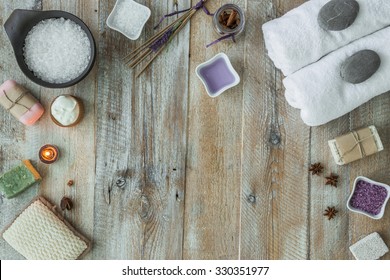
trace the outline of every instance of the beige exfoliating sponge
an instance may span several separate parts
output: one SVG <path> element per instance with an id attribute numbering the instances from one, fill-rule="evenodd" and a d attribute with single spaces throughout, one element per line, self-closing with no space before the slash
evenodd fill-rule
<path id="1" fill-rule="evenodd" d="M 90 242 L 80 234 L 54 210 L 54 206 L 42 197 L 38 197 L 14 220 L 10 226 L 5 229 L 2 235 L 5 240 L 18 252 L 28 259 L 55 260 L 74 260 L 79 258 L 89 250 L 90 246 Z"/>

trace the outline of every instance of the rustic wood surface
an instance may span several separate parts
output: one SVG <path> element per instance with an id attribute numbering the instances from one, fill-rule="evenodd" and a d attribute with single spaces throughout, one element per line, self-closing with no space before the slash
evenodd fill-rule
<path id="1" fill-rule="evenodd" d="M 390 184 L 390 96 L 385 93 L 345 116 L 321 127 L 309 128 L 302 123 L 298 112 L 285 102 L 281 74 L 266 55 L 261 29 L 263 23 L 280 16 L 304 2 L 304 0 L 209 0 L 207 6 L 212 12 L 225 3 L 236 3 L 245 9 L 247 17 L 246 31 L 235 43 L 223 42 L 206 49 L 204 45 L 218 38 L 211 27 L 211 18 L 199 12 L 145 74 L 136 80 L 135 72 L 124 65 L 121 58 L 153 34 L 153 25 L 163 15 L 174 9 L 174 1 L 138 0 L 152 9 L 152 15 L 139 40 L 135 42 L 108 28 L 105 22 L 116 1 L 93 0 L 0 0 L 0 22 L 1 26 L 15 8 L 44 10 L 59 9 L 74 13 L 86 22 L 94 34 L 98 52 L 96 65 L 87 78 L 74 87 L 60 90 L 43 88 L 28 80 L 18 67 L 4 29 L 0 31 L 0 82 L 12 78 L 29 88 L 47 109 L 52 99 L 61 94 L 74 94 L 83 99 L 86 110 L 85 118 L 77 127 L 65 129 L 57 127 L 46 113 L 36 126 L 26 128 L 4 110 L 0 110 L 0 173 L 5 172 L 23 158 L 30 158 L 44 177 L 43 182 L 11 200 L 0 198 L 0 231 L 38 194 L 58 205 L 64 194 L 74 200 L 75 208 L 64 215 L 73 225 L 93 241 L 93 248 L 86 259 L 354 259 L 348 247 L 367 234 L 377 231 L 390 246 L 390 209 L 379 222 L 347 211 L 346 204 L 354 178 L 361 175 Z M 328 148 L 327 141 L 350 130 L 371 124 L 376 124 L 384 144 L 385 151 L 360 161 L 341 167 L 335 164 Z M 241 77 L 241 83 L 216 99 L 209 98 L 195 73 L 195 66 L 220 52 L 226 52 Z M 59 145 L 62 159 L 49 166 L 38 163 L 37 152 L 40 146 L 47 143 Z M 309 175 L 307 170 L 312 162 L 324 163 L 326 174 L 332 172 L 341 176 L 338 189 L 325 186 L 323 177 Z M 24 259 L 1 238 L 0 238 L 0 259 Z M 322 216 L 326 206 L 335 206 L 340 212 L 334 220 L 329 221 Z M 198 1 L 179 0 L 179 10 L 193 5 Z M 70 188 L 65 184 L 72 178 L 76 184 Z M 120 189 L 117 182 L 125 182 Z M 390 259 L 389 253 L 383 259 Z"/>

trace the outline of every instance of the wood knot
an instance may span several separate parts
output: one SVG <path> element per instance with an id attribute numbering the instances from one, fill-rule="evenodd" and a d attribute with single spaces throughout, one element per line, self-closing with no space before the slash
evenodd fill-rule
<path id="1" fill-rule="evenodd" d="M 126 179 L 122 177 L 120 177 L 116 180 L 115 184 L 117 187 L 123 189 L 125 187 L 126 183 Z"/>
<path id="2" fill-rule="evenodd" d="M 181 193 L 177 190 L 175 196 L 175 198 L 177 202 L 181 202 L 182 201 L 182 197 Z"/>
<path id="3" fill-rule="evenodd" d="M 112 121 L 116 121 L 118 116 L 118 114 L 117 113 L 109 112 L 107 114 L 109 119 L 114 120 Z"/>
<path id="4" fill-rule="evenodd" d="M 142 196 L 141 194 L 141 206 L 139 210 L 139 215 L 142 220 L 147 221 L 149 219 L 150 213 L 150 204 L 149 200 L 147 196 L 143 194 Z"/>
<path id="5" fill-rule="evenodd" d="M 251 194 L 247 197 L 247 201 L 252 204 L 255 204 L 256 202 L 256 196 L 252 194 Z"/>
<path id="6" fill-rule="evenodd" d="M 281 138 L 279 134 L 274 132 L 271 132 L 271 134 L 269 140 L 270 143 L 275 146 L 280 145 L 281 141 Z"/>

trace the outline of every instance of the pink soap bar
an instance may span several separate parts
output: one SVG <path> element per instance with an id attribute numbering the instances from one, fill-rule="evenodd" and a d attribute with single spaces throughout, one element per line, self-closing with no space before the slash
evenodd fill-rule
<path id="1" fill-rule="evenodd" d="M 0 104 L 5 108 L 22 123 L 26 125 L 32 125 L 44 114 L 44 109 L 40 103 L 34 98 L 28 90 L 23 87 L 12 80 L 6 80 L 0 87 Z"/>

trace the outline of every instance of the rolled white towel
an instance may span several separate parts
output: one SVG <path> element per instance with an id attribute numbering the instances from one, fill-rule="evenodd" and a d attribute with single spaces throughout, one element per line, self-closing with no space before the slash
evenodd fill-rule
<path id="1" fill-rule="evenodd" d="M 263 30 L 265 42 L 268 54 L 273 61 L 276 67 L 282 70 L 283 74 L 287 76 L 300 69 L 316 61 L 325 55 L 355 40 L 379 30 L 390 25 L 390 0 L 357 0 L 360 7 L 357 17 L 353 24 L 349 27 L 341 31 L 327 31 L 321 28 L 317 22 L 318 14 L 320 10 L 329 0 L 311 0 L 290 11 L 283 16 L 277 19 L 268 22 L 263 25 Z"/>
<path id="2" fill-rule="evenodd" d="M 301 118 L 307 125 L 316 126 L 324 124 L 349 112 L 378 95 L 390 90 L 390 50 L 389 45 L 390 31 L 389 27 L 358 40 L 329 54 L 317 62 L 306 67 L 298 71 L 284 79 L 283 83 L 285 87 L 285 97 L 290 105 L 301 110 Z M 359 84 L 348 83 L 341 78 L 340 72 L 341 66 L 345 60 L 357 52 L 362 50 L 373 50 L 378 54 L 381 60 L 381 64 L 378 70 L 367 80 Z"/>

